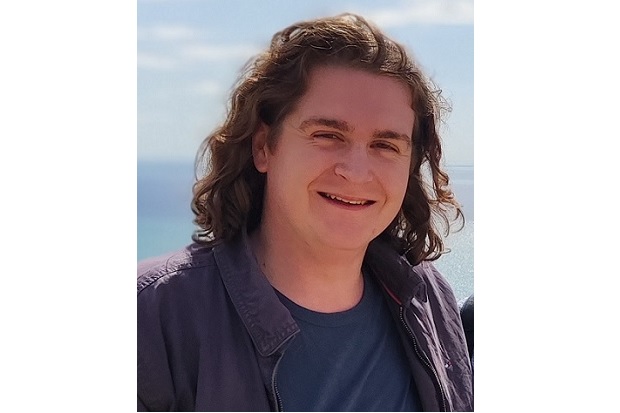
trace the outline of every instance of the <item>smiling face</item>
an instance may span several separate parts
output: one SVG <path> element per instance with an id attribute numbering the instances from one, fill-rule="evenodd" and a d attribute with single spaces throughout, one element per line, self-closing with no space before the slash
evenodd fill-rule
<path id="1" fill-rule="evenodd" d="M 410 91 L 406 85 L 395 79 L 352 68 L 325 66 L 312 69 L 306 92 L 289 115 L 284 118 L 273 151 L 266 145 L 267 127 L 262 127 L 255 135 L 253 141 L 253 155 L 256 168 L 267 175 L 261 230 L 268 226 L 268 232 L 294 245 L 321 246 L 336 250 L 362 250 L 391 223 L 400 209 L 407 186 L 411 159 L 411 138 L 414 121 Z"/>

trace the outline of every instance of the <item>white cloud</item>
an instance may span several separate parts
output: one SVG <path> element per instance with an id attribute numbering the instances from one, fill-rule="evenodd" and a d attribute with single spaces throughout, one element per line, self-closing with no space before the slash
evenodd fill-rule
<path id="1" fill-rule="evenodd" d="M 169 70 L 193 64 L 197 62 L 204 61 L 220 63 L 230 63 L 237 64 L 248 60 L 262 50 L 258 47 L 247 44 L 235 44 L 227 45 L 217 44 L 211 45 L 195 43 L 190 43 L 185 46 L 180 46 L 178 50 L 162 49 L 156 52 L 138 52 L 137 60 L 138 68 L 142 69 L 159 70 Z"/>
<path id="2" fill-rule="evenodd" d="M 217 97 L 221 97 L 225 95 L 226 91 L 222 84 L 214 81 L 207 80 L 199 83 L 194 87 L 190 90 L 195 93 L 205 95 Z"/>
<path id="3" fill-rule="evenodd" d="M 198 44 L 184 47 L 181 52 L 183 56 L 193 59 L 214 61 L 231 60 L 248 60 L 248 59 L 261 51 L 261 49 L 255 46 L 246 44 L 220 45 L 201 45 Z"/>
<path id="4" fill-rule="evenodd" d="M 139 52 L 137 56 L 137 64 L 138 68 L 143 69 L 147 69 L 166 70 L 176 68 L 177 64 L 174 60 L 164 56 L 160 55 Z"/>
<path id="5" fill-rule="evenodd" d="M 159 25 L 161 26 L 141 27 L 138 28 L 138 39 L 143 40 L 167 41 L 176 40 L 191 40 L 196 38 L 201 34 L 200 31 L 185 25 Z"/>
<path id="6" fill-rule="evenodd" d="M 406 5 L 390 8 L 371 10 L 367 11 L 365 14 L 369 19 L 381 27 L 395 27 L 413 23 L 444 24 L 473 24 L 474 18 L 474 4 L 473 0 L 421 0 L 410 2 Z"/>

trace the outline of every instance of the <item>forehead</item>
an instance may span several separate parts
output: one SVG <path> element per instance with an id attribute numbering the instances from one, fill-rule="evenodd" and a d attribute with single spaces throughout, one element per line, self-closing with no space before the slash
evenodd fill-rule
<path id="1" fill-rule="evenodd" d="M 411 136 L 414 120 L 411 91 L 408 85 L 402 81 L 392 77 L 368 72 L 361 69 L 333 66 L 320 66 L 311 70 L 306 91 L 299 101 L 291 116 L 298 126 L 305 120 L 309 118 L 321 118 L 341 120 L 357 128 L 387 129 Z"/>

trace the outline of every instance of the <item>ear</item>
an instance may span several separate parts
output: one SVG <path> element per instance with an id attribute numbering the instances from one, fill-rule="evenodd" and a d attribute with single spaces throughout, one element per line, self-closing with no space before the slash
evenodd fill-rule
<path id="1" fill-rule="evenodd" d="M 254 133 L 252 137 L 252 152 L 254 164 L 256 168 L 259 172 L 263 173 L 267 172 L 268 160 L 268 155 L 267 138 L 269 134 L 270 128 L 265 123 L 261 122 Z"/>

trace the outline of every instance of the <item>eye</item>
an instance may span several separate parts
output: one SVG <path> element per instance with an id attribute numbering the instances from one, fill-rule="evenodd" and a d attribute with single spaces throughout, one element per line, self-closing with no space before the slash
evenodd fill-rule
<path id="1" fill-rule="evenodd" d="M 400 148 L 394 144 L 384 141 L 378 141 L 373 143 L 373 147 L 374 147 L 381 150 L 390 151 L 397 153 L 400 153 Z"/>
<path id="2" fill-rule="evenodd" d="M 339 140 L 341 139 L 339 135 L 332 133 L 321 132 L 314 135 L 314 136 L 318 138 L 322 138 L 330 140 Z"/>

